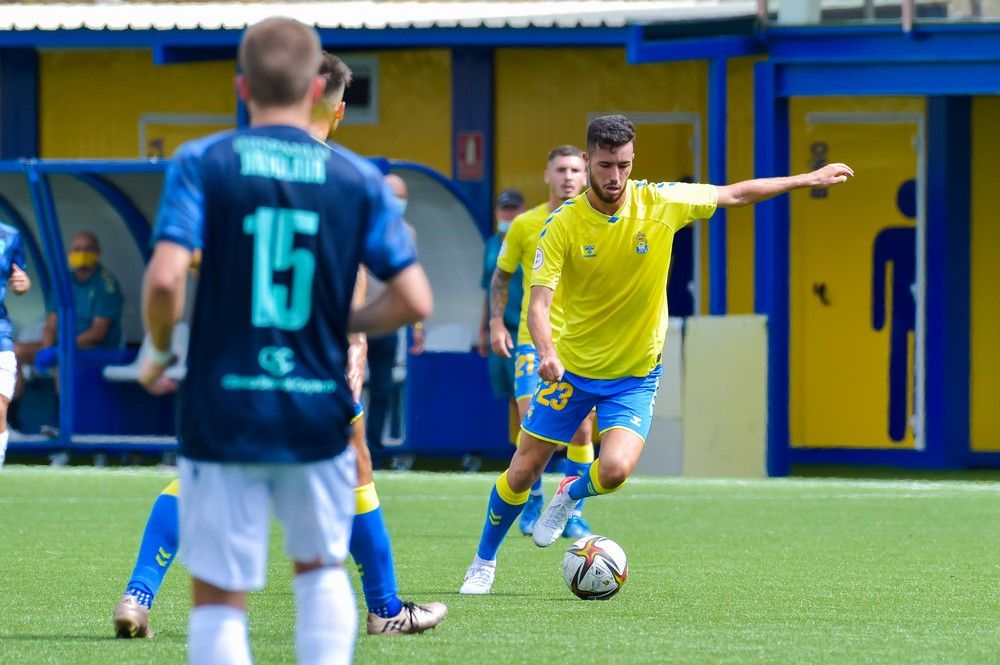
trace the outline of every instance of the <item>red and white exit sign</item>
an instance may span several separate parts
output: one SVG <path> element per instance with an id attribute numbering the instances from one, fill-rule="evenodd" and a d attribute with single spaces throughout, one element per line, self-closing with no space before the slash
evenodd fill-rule
<path id="1" fill-rule="evenodd" d="M 485 138 L 483 132 L 477 131 L 469 131 L 467 132 L 459 132 L 457 136 L 457 153 L 456 157 L 457 171 L 457 179 L 467 181 L 483 181 L 485 174 Z"/>

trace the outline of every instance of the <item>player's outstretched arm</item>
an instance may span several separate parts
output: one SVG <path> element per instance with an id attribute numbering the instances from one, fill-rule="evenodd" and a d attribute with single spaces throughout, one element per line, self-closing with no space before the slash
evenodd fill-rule
<path id="1" fill-rule="evenodd" d="M 431 313 L 433 306 L 433 297 L 425 272 L 419 264 L 412 263 L 388 281 L 386 290 L 377 298 L 362 308 L 352 311 L 349 323 L 349 332 L 364 332 L 370 335 L 386 334 L 394 331 L 400 327 L 426 319 Z"/>
<path id="2" fill-rule="evenodd" d="M 828 187 L 845 182 L 855 174 L 848 165 L 840 163 L 832 163 L 810 173 L 784 177 L 754 179 L 717 187 L 717 206 L 722 207 L 737 207 L 749 205 L 801 188 Z"/>
<path id="3" fill-rule="evenodd" d="M 513 347 L 513 341 L 504 321 L 504 311 L 508 303 L 510 281 L 513 275 L 497 267 L 493 274 L 490 287 L 490 312 L 489 329 L 491 346 L 495 354 L 508 358 L 512 357 L 510 351 Z"/>
<path id="4" fill-rule="evenodd" d="M 561 380 L 564 369 L 558 357 L 553 343 L 551 325 L 549 316 L 554 293 L 553 289 L 543 286 L 532 286 L 530 296 L 528 315 L 528 326 L 539 357 L 538 373 L 543 380 L 551 382 Z"/>

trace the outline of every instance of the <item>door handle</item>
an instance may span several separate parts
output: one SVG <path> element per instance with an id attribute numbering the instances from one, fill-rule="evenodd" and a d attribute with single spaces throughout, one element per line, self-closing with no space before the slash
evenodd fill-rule
<path id="1" fill-rule="evenodd" d="M 813 294 L 818 297 L 822 305 L 826 306 L 830 306 L 831 302 L 828 297 L 828 291 L 827 284 L 823 282 L 813 283 L 812 288 Z"/>

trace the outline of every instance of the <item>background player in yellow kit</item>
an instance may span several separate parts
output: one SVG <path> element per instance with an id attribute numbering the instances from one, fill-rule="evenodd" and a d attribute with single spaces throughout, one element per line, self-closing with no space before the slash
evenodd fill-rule
<path id="1" fill-rule="evenodd" d="M 586 185 L 586 173 L 583 152 L 575 146 L 564 145 L 551 150 L 547 158 L 544 180 L 549 190 L 548 200 L 518 216 L 512 223 L 499 256 L 490 291 L 490 338 L 494 353 L 510 359 L 512 349 L 515 362 L 515 395 L 519 417 L 523 421 L 532 397 L 538 385 L 538 357 L 528 329 L 527 317 L 533 260 L 538 238 L 546 220 L 559 205 L 582 192 Z M 567 449 L 566 476 L 582 476 L 594 459 L 592 437 L 592 422 L 590 418 L 584 420 Z M 523 297 L 520 306 L 520 320 L 515 344 L 503 322 L 503 312 L 507 303 L 508 285 L 520 265 L 523 278 Z M 532 486 L 520 520 L 520 531 L 531 536 L 544 503 L 541 477 Z M 590 533 L 589 527 L 582 516 L 583 500 L 581 500 L 566 525 L 562 535 L 575 539 Z M 562 302 L 557 291 L 550 312 L 553 334 L 557 336 L 563 322 Z"/>

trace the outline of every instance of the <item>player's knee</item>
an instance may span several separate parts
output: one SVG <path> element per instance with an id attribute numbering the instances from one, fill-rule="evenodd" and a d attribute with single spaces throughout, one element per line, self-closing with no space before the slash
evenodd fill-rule
<path id="1" fill-rule="evenodd" d="M 599 479 L 601 486 L 609 490 L 616 489 L 625 483 L 631 474 L 633 465 L 626 460 L 622 459 L 613 460 L 602 457 L 598 470 Z"/>
<path id="2" fill-rule="evenodd" d="M 524 492 L 530 489 L 535 480 L 541 475 L 541 471 L 536 472 L 534 468 L 528 465 L 520 465 L 516 466 L 512 464 L 507 473 L 507 482 L 513 492 L 518 493 Z"/>
<path id="3" fill-rule="evenodd" d="M 515 492 L 520 492 L 527 491 L 541 475 L 544 470 L 545 461 L 541 461 L 531 456 L 523 455 L 516 453 L 508 470 L 508 482 L 511 488 Z"/>

